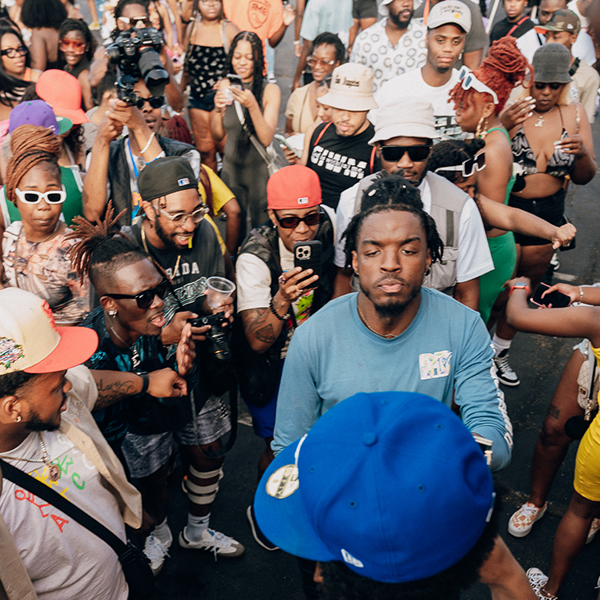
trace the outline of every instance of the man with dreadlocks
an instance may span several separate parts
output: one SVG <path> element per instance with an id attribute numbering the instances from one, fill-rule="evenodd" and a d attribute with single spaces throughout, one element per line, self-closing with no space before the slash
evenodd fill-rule
<path id="1" fill-rule="evenodd" d="M 175 356 L 168 354 L 159 337 L 166 322 L 164 300 L 171 286 L 163 270 L 153 262 L 141 248 L 122 234 L 114 236 L 117 219 L 109 207 L 105 221 L 95 226 L 80 218 L 77 233 L 81 240 L 72 251 L 73 260 L 79 273 L 88 275 L 100 299 L 100 307 L 91 313 L 83 325 L 93 328 L 99 335 L 99 348 L 87 364 L 91 368 L 140 373 L 151 386 L 154 378 L 169 379 L 181 397 L 188 392 L 184 377 L 190 374 L 195 356 L 191 341 L 192 329 L 190 324 L 181 325 Z M 188 525 L 185 529 L 186 535 L 195 538 L 197 523 L 205 525 L 200 534 L 206 542 L 195 544 L 198 548 L 215 550 L 221 555 L 240 555 L 244 549 L 236 541 L 208 528 L 208 511 L 218 489 L 222 459 L 206 459 L 197 446 L 190 399 L 171 399 L 155 396 L 145 384 L 141 392 L 126 404 L 118 403 L 95 415 L 106 437 L 125 460 L 130 475 L 142 493 L 144 507 L 154 520 L 156 527 L 146 541 L 145 550 L 155 574 L 161 569 L 173 538 L 167 522 L 168 495 L 166 486 L 175 440 L 179 443 L 181 455 L 191 464 Z M 207 437 L 202 416 L 197 421 L 202 441 L 208 448 L 228 430 L 229 422 L 218 406 L 206 405 L 203 412 L 211 411 L 213 427 Z M 202 494 L 201 502 L 197 502 L 196 494 Z"/>

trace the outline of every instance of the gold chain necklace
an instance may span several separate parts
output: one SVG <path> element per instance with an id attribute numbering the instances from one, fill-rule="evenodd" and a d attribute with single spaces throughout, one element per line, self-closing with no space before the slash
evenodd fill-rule
<path id="1" fill-rule="evenodd" d="M 386 339 L 389 339 L 397 337 L 397 334 L 382 334 L 376 331 L 369 325 L 367 320 L 365 316 L 363 314 L 361 310 L 357 298 L 357 307 L 359 315 L 362 321 L 367 328 L 373 333 L 377 335 Z"/>
<path id="2" fill-rule="evenodd" d="M 36 463 L 42 463 L 46 465 L 49 473 L 48 478 L 51 482 L 57 482 L 61 474 L 59 466 L 50 462 L 45 444 L 42 437 L 41 432 L 38 432 L 38 437 L 42 454 L 41 460 L 39 459 L 34 459 L 17 457 L 0 454 L 0 458 L 11 460 Z"/>

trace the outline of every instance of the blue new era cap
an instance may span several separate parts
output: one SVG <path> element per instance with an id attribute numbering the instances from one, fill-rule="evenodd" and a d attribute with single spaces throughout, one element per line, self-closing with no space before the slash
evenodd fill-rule
<path id="1" fill-rule="evenodd" d="M 462 559 L 480 538 L 491 515 L 495 496 L 492 477 L 482 452 L 467 428 L 449 408 L 431 397 L 411 392 L 381 392 L 372 394 L 360 393 L 339 403 L 321 417 L 308 434 L 282 451 L 263 475 L 254 500 L 255 516 L 262 533 L 283 550 L 300 557 L 323 562 L 342 561 L 353 571 L 373 580 L 395 583 L 419 580 L 439 573 Z"/>

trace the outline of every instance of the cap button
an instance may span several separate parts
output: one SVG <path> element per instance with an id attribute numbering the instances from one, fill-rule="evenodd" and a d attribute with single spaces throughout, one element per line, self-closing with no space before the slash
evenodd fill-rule
<path id="1" fill-rule="evenodd" d="M 363 442 L 366 446 L 370 446 L 376 443 L 377 439 L 377 437 L 375 433 L 372 432 L 368 432 L 363 435 L 362 440 Z"/>

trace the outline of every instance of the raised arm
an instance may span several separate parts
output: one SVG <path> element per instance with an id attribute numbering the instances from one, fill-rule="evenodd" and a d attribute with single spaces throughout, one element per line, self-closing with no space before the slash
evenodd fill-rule
<path id="1" fill-rule="evenodd" d="M 240 90 L 235 87 L 230 87 L 234 99 L 247 109 L 252 120 L 257 137 L 264 146 L 268 146 L 272 141 L 276 130 L 279 113 L 281 94 L 279 87 L 274 84 L 267 84 L 264 91 L 262 105 L 262 109 L 251 90 Z"/>

